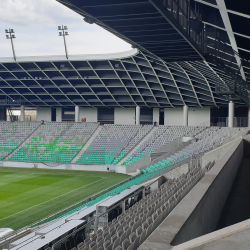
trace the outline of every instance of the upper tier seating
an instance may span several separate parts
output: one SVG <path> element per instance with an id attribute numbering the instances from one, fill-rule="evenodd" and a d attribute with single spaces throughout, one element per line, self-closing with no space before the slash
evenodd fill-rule
<path id="1" fill-rule="evenodd" d="M 0 160 L 2 160 L 15 150 L 26 138 L 32 134 L 35 129 L 41 124 L 37 122 L 0 122 L 0 132 L 1 130 L 0 137 Z"/>
<path id="2" fill-rule="evenodd" d="M 203 131 L 206 127 L 184 126 L 169 126 L 171 127 L 160 125 L 159 127 L 154 133 L 148 140 L 144 142 L 142 146 L 138 148 L 138 150 L 135 154 L 130 156 L 127 160 L 122 163 L 122 165 L 127 166 L 139 160 L 145 156 L 156 150 L 181 137 L 186 136 L 194 136 Z"/>
<path id="3" fill-rule="evenodd" d="M 153 127 L 147 125 L 142 127 L 142 125 L 119 125 L 105 124 L 99 134 L 84 153 L 79 157 L 76 163 L 93 164 L 110 164 L 114 161 L 115 164 L 122 159 L 128 151 L 128 150 L 133 148 Z"/>
<path id="4" fill-rule="evenodd" d="M 28 139 L 24 146 L 17 151 L 9 160 L 20 161 L 45 162 L 52 162 L 69 163 L 81 149 L 88 140 L 93 133 L 98 127 L 98 123 L 46 123 L 40 126 L 36 133 L 34 137 Z"/>

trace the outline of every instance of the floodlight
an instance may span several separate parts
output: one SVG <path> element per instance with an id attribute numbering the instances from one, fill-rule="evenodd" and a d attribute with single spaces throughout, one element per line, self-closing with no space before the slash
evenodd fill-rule
<path id="1" fill-rule="evenodd" d="M 16 38 L 15 35 L 12 35 L 12 38 Z"/>
<path id="2" fill-rule="evenodd" d="M 9 30 L 12 32 L 10 33 L 15 33 L 13 29 Z"/>
<path id="3" fill-rule="evenodd" d="M 58 26 L 58 30 L 60 30 L 63 32 L 59 32 L 59 36 L 62 36 L 63 37 L 65 49 L 66 57 L 68 60 L 68 54 L 67 49 L 66 40 L 65 36 L 67 36 L 70 34 L 64 30 L 68 30 L 68 27 L 63 25 L 62 26 Z"/>
<path id="4" fill-rule="evenodd" d="M 9 30 L 5 29 L 5 33 L 8 33 L 8 31 Z"/>
<path id="5" fill-rule="evenodd" d="M 9 39 L 9 35 L 6 35 L 6 38 Z"/>

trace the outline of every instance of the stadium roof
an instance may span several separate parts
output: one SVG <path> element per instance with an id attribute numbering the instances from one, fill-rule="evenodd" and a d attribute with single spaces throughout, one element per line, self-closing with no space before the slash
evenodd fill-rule
<path id="1" fill-rule="evenodd" d="M 250 6 L 249 1 L 239 0 L 240 1 L 228 0 L 185 0 L 122 0 L 118 1 L 110 0 L 97 0 L 93 1 L 87 0 L 56 0 L 59 2 L 83 16 L 85 21 L 89 23 L 95 23 L 128 42 L 133 46 L 150 55 L 166 62 L 191 61 L 205 60 L 210 69 L 212 74 L 216 74 L 224 81 L 226 88 L 222 89 L 218 89 L 217 93 L 222 93 L 230 99 L 240 98 L 248 105 L 250 105 L 249 95 L 250 89 L 249 81 L 250 73 L 249 51 L 250 51 L 248 40 L 250 38 L 247 26 L 250 16 L 248 12 Z"/>
<path id="2" fill-rule="evenodd" d="M 0 58 L 0 98 L 2 105 L 5 103 L 6 97 L 11 100 L 16 100 L 20 97 L 24 105 L 31 106 L 63 106 L 67 107 L 77 105 L 84 107 L 136 107 L 134 106 L 168 108 L 187 106 L 194 107 L 226 106 L 228 102 L 227 98 L 219 96 L 215 93 L 215 86 L 219 84 L 224 85 L 223 79 L 219 77 L 214 73 L 206 62 L 202 61 L 178 62 L 167 62 L 156 60 L 149 55 L 135 49 L 127 52 L 102 55 L 81 55 L 69 56 L 69 60 L 66 60 L 64 56 L 38 57 L 18 57 L 16 62 L 10 58 Z M 243 105 L 243 101 L 235 101 L 239 105 Z"/>
<path id="3" fill-rule="evenodd" d="M 72 106 L 76 105 L 90 107 L 132 107 L 136 106 L 155 107 L 179 107 L 184 105 L 205 107 L 210 106 L 226 106 L 231 99 L 238 105 L 250 104 L 249 95 L 250 87 L 249 83 L 250 62 L 242 57 L 250 55 L 248 45 L 242 39 L 249 39 L 247 31 L 242 27 L 237 18 L 249 21 L 249 16 L 239 7 L 228 0 L 190 0 L 191 6 L 187 4 L 186 0 L 179 0 L 179 6 L 175 5 L 175 0 L 168 1 L 164 0 L 122 0 L 118 2 L 113 0 L 57 0 L 83 16 L 86 22 L 97 24 L 133 45 L 135 49 L 127 52 L 103 55 L 81 55 L 69 56 L 69 60 L 59 56 L 41 57 L 27 57 L 17 58 L 17 62 L 10 58 L 0 58 L 0 105 L 24 103 L 29 106 Z M 199 30 L 204 22 L 206 32 Z"/>
<path id="4" fill-rule="evenodd" d="M 121 0 L 117 1 L 111 0 L 56 0 L 76 12 L 85 17 L 85 21 L 89 23 L 95 23 L 131 44 L 142 51 L 155 55 L 166 61 L 176 61 L 199 60 L 203 58 L 202 56 L 204 51 L 203 44 L 203 31 L 198 35 L 189 25 L 188 13 L 192 14 L 193 19 L 198 19 L 197 15 L 183 0 L 180 6 L 173 5 L 169 6 L 168 1 L 158 0 Z M 167 10 L 170 8 L 172 9 L 172 14 Z M 176 18 L 180 18 L 180 22 L 176 22 Z M 178 7 L 179 13 L 175 12 Z"/>

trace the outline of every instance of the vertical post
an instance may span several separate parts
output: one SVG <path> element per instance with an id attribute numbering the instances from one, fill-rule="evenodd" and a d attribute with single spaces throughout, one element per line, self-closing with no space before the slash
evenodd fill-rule
<path id="1" fill-rule="evenodd" d="M 79 107 L 77 104 L 75 107 L 75 122 L 79 122 Z"/>
<path id="2" fill-rule="evenodd" d="M 64 26 L 62 25 L 63 36 L 64 40 L 65 50 L 67 60 L 68 58 L 68 53 L 67 48 L 65 35 L 66 35 L 64 30 Z"/>
<path id="3" fill-rule="evenodd" d="M 20 112 L 21 110 L 21 119 L 19 119 L 23 122 L 25 119 L 25 109 L 24 105 L 21 105 Z"/>
<path id="4" fill-rule="evenodd" d="M 122 213 L 126 212 L 125 211 L 125 200 L 123 200 L 121 205 L 122 207 Z"/>
<path id="5" fill-rule="evenodd" d="M 146 197 L 145 196 L 145 186 L 142 191 L 142 198 Z"/>
<path id="6" fill-rule="evenodd" d="M 140 125 L 140 107 L 138 106 L 136 106 L 136 125 Z"/>
<path id="7" fill-rule="evenodd" d="M 158 108 L 153 108 L 153 123 L 157 122 L 156 123 L 156 125 L 159 125 L 160 119 L 160 109 Z"/>
<path id="8" fill-rule="evenodd" d="M 97 213 L 93 216 L 95 217 L 94 226 L 94 233 L 96 234 L 98 226 L 98 217 Z"/>
<path id="9" fill-rule="evenodd" d="M 234 125 L 234 103 L 231 101 L 230 100 L 228 111 L 228 127 L 233 127 Z"/>
<path id="10" fill-rule="evenodd" d="M 188 126 L 188 106 L 186 105 L 184 106 L 183 107 L 183 124 L 184 126 Z"/>
<path id="11" fill-rule="evenodd" d="M 248 118 L 248 127 L 250 127 L 250 109 L 249 107 Z"/>
<path id="12" fill-rule="evenodd" d="M 13 38 L 11 35 L 10 36 L 12 47 L 14 60 L 16 61 L 16 56 L 14 47 Z"/>

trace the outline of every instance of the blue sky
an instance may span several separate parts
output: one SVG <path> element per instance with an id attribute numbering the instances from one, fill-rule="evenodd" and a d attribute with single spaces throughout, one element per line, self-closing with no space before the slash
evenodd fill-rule
<path id="1" fill-rule="evenodd" d="M 64 49 L 63 38 L 58 36 L 57 25 L 67 25 L 69 29 L 69 35 L 67 38 L 67 42 L 69 54 L 93 54 L 110 53 L 126 51 L 131 49 L 130 45 L 108 32 L 94 24 L 90 25 L 83 21 L 83 17 L 72 11 L 54 0 L 2 0 L 0 3 L 0 57 L 7 57 L 12 56 L 10 40 L 7 40 L 5 36 L 5 29 L 12 28 L 15 30 L 17 38 L 14 41 L 15 48 L 17 56 L 61 55 L 64 55 Z"/>

